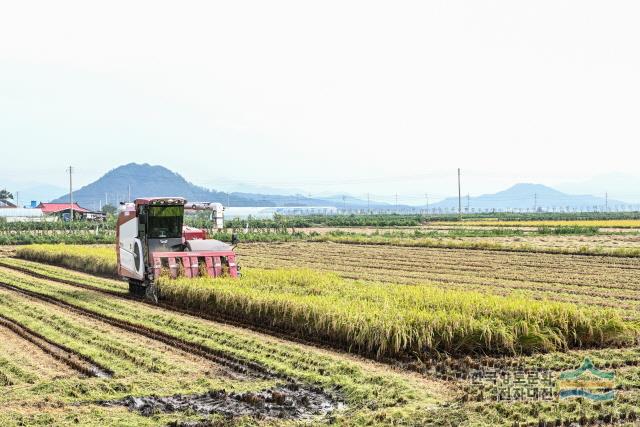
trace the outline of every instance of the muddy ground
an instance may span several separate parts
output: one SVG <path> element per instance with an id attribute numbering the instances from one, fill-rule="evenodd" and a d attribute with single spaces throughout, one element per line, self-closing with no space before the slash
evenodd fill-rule
<path id="1" fill-rule="evenodd" d="M 167 412 L 187 411 L 204 415 L 219 414 L 229 418 L 247 416 L 259 419 L 304 419 L 316 416 L 326 415 L 339 408 L 344 407 L 342 403 L 319 390 L 298 387 L 293 383 L 259 392 L 231 393 L 221 390 L 215 390 L 204 394 L 192 395 L 177 395 L 166 397 L 149 396 L 139 397 L 128 396 L 122 400 L 102 402 L 104 406 L 125 406 L 146 416 Z"/>

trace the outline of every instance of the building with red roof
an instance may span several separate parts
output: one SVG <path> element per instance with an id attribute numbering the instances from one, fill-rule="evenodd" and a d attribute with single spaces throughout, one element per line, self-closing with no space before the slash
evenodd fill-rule
<path id="1" fill-rule="evenodd" d="M 70 217 L 71 207 L 73 208 L 74 218 L 78 218 L 85 217 L 90 211 L 84 208 L 80 207 L 77 203 L 73 203 L 73 206 L 69 203 L 48 203 L 42 202 L 36 208 L 41 209 L 43 214 L 48 215 L 57 215 L 62 216 L 65 214 Z"/>
<path id="2" fill-rule="evenodd" d="M 69 203 L 48 203 L 42 202 L 36 207 L 42 210 L 44 214 L 58 213 L 69 210 L 71 206 Z M 77 203 L 73 203 L 73 210 L 82 213 L 87 213 L 90 211 L 86 209 L 81 207 Z"/>

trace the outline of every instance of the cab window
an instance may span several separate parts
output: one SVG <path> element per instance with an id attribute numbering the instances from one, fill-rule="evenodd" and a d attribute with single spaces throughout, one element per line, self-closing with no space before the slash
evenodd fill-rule
<path id="1" fill-rule="evenodd" d="M 150 206 L 148 212 L 147 235 L 150 238 L 178 238 L 182 236 L 183 214 L 184 210 L 183 206 Z"/>

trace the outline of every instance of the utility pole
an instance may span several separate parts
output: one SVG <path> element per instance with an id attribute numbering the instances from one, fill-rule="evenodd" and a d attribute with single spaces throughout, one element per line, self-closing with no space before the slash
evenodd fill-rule
<path id="1" fill-rule="evenodd" d="M 608 192 L 605 192 L 605 211 L 608 211 Z"/>
<path id="2" fill-rule="evenodd" d="M 109 193 L 105 192 L 105 206 L 108 205 L 108 194 Z"/>
<path id="3" fill-rule="evenodd" d="M 20 208 L 19 197 L 19 191 L 16 191 L 16 205 L 19 209 Z"/>
<path id="4" fill-rule="evenodd" d="M 470 202 L 470 196 L 468 192 L 467 197 L 466 211 L 467 213 L 469 212 Z"/>
<path id="5" fill-rule="evenodd" d="M 73 194 L 72 179 L 73 167 L 69 166 L 68 170 L 69 174 L 69 190 L 70 210 L 70 221 L 73 221 L 74 217 L 73 202 Z"/>
<path id="6" fill-rule="evenodd" d="M 459 218 L 461 218 L 462 209 L 461 208 L 461 177 L 460 179 L 461 173 L 460 168 L 458 168 L 458 199 L 459 203 L 458 204 L 458 208 Z"/>
<path id="7" fill-rule="evenodd" d="M 342 196 L 343 204 L 343 212 L 344 210 L 346 214 L 346 196 L 344 195 Z"/>
<path id="8" fill-rule="evenodd" d="M 429 209 L 429 199 L 428 194 L 425 194 L 426 202 L 426 211 L 428 215 Z"/>
<path id="9" fill-rule="evenodd" d="M 372 212 L 370 210 L 370 195 L 371 194 L 367 193 L 367 211 L 368 213 Z"/>
<path id="10" fill-rule="evenodd" d="M 534 213 L 537 209 L 537 193 L 534 193 Z"/>

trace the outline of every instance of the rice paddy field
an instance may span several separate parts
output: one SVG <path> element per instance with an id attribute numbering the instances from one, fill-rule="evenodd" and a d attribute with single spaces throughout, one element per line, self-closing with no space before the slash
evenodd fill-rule
<path id="1" fill-rule="evenodd" d="M 450 223 L 454 225 L 465 226 L 476 226 L 480 227 L 484 226 L 497 227 L 548 227 L 569 226 L 590 227 L 634 229 L 640 228 L 640 220 L 636 219 L 617 219 L 613 220 L 609 219 L 579 220 L 517 220 L 509 221 L 488 219 L 486 220 L 476 220 L 462 221 L 458 223 Z"/>
<path id="2" fill-rule="evenodd" d="M 335 272 L 346 278 L 371 280 L 415 285 L 425 283 L 437 284 L 439 288 L 482 292 L 491 294 L 524 296 L 532 299 L 565 302 L 573 304 L 617 308 L 622 309 L 624 316 L 637 319 L 640 300 L 640 257 L 626 257 L 567 255 L 525 252 L 505 252 L 499 251 L 405 247 L 386 245 L 348 245 L 332 243 L 297 243 L 263 244 L 259 243 L 243 245 L 239 251 L 245 266 L 264 268 L 270 266 L 283 268 L 302 267 Z"/>
<path id="3" fill-rule="evenodd" d="M 115 276 L 115 253 L 112 245 L 31 245 L 3 249 L 0 258 L 0 425 L 180 425 L 305 426 L 309 425 L 494 426 L 636 425 L 640 420 L 640 260 L 635 254 L 577 253 L 407 245 L 392 241 L 316 241 L 241 243 L 238 248 L 242 278 L 159 279 L 158 304 L 128 296 L 128 285 Z M 601 239 L 597 245 L 615 245 L 609 235 L 539 235 L 533 237 L 555 244 L 572 239 Z M 467 236 L 460 239 L 511 239 L 519 236 Z"/>

